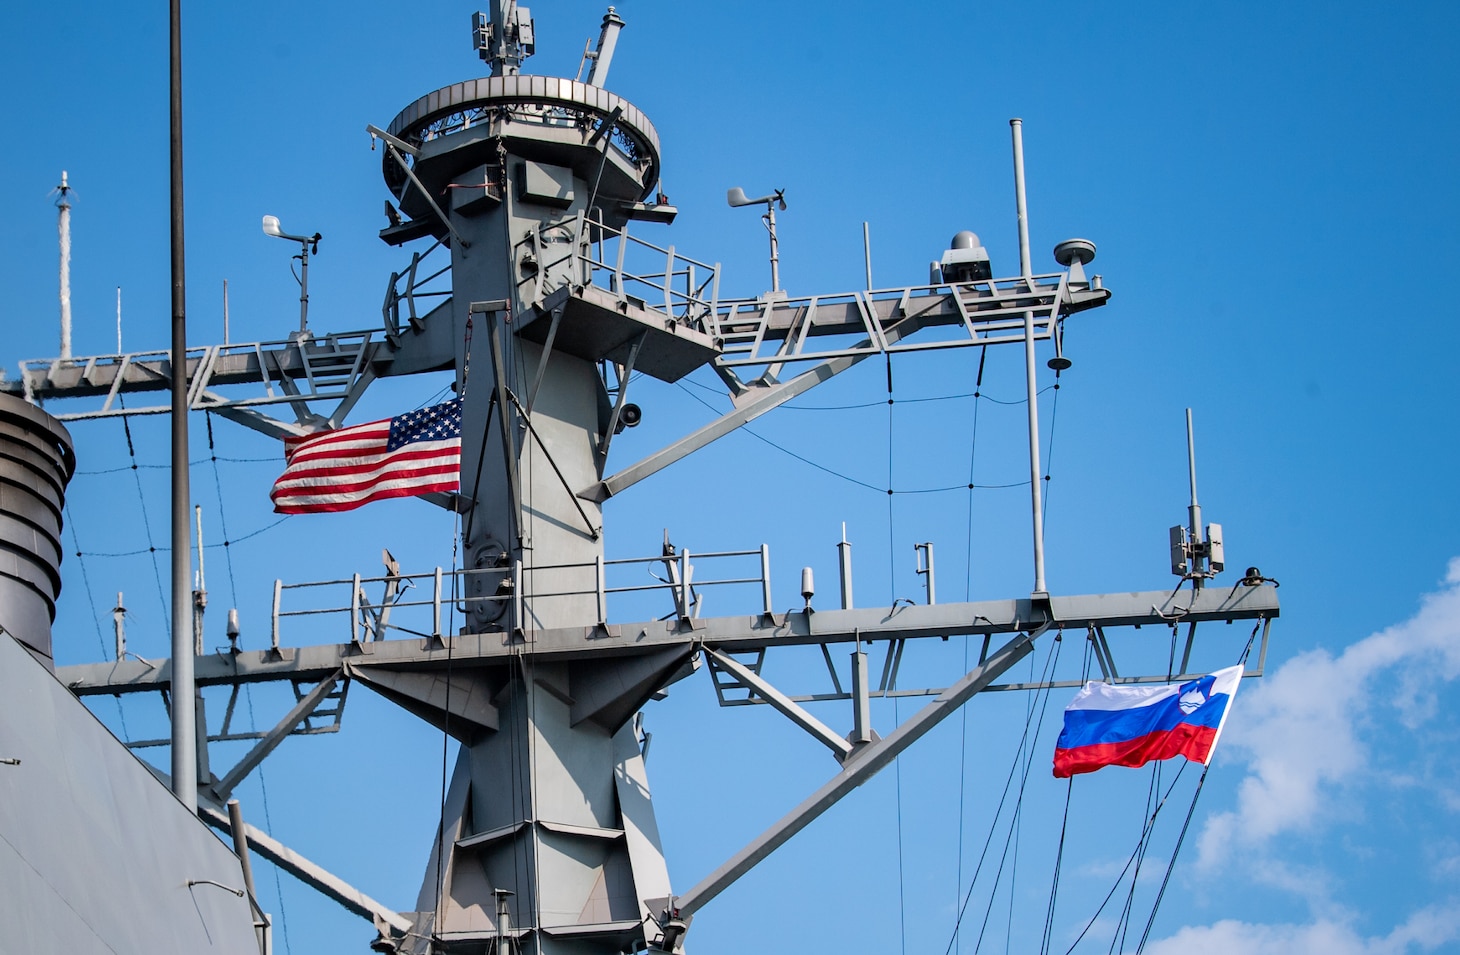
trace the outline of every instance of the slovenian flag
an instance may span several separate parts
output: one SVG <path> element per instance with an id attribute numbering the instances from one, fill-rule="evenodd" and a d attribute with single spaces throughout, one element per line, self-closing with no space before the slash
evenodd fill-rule
<path id="1" fill-rule="evenodd" d="M 1054 755 L 1054 776 L 1064 778 L 1112 765 L 1132 767 L 1181 755 L 1194 762 L 1208 764 L 1243 674 L 1243 666 L 1233 666 L 1178 686 L 1128 686 L 1089 681 L 1065 709 L 1063 726 Z"/>

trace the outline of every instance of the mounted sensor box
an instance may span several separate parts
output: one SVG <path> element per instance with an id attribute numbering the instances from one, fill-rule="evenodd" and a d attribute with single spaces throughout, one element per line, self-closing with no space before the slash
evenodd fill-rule
<path id="1" fill-rule="evenodd" d="M 492 180 L 491 170 L 483 164 L 460 176 L 450 184 L 450 208 L 452 212 L 468 216 L 475 216 L 483 214 L 497 207 L 501 201 L 500 190 Z"/>
<path id="2" fill-rule="evenodd" d="M 566 210 L 574 201 L 573 176 L 570 169 L 528 161 L 523 161 L 516 169 L 518 197 L 520 201 Z"/>

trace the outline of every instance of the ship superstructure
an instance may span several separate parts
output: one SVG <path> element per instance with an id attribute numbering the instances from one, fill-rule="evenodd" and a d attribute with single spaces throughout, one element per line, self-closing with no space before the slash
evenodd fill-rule
<path id="1" fill-rule="evenodd" d="M 1058 272 L 1035 274 L 1024 224 L 1020 125 L 1013 125 L 1021 231 L 1021 273 L 997 278 L 976 235 L 960 232 L 924 283 L 797 296 L 780 289 L 774 226 L 784 195 L 731 194 L 731 204 L 765 204 L 772 240 L 772 290 L 748 299 L 725 295 L 720 266 L 634 235 L 635 222 L 671 223 L 678 212 L 661 193 L 659 133 L 640 109 L 605 88 L 623 21 L 609 8 L 586 81 L 524 74 L 537 37 L 529 11 L 505 0 L 473 21 L 473 40 L 491 75 L 432 91 L 369 132 L 380 149 L 390 223 L 380 238 L 413 251 L 409 266 L 390 278 L 381 327 L 337 333 L 311 329 L 302 307 L 300 331 L 278 341 L 192 347 L 186 360 L 187 404 L 279 438 L 339 428 L 375 379 L 447 372 L 462 419 L 459 491 L 429 496 L 459 516 L 461 552 L 444 570 L 399 567 L 334 583 L 320 642 L 293 647 L 279 637 L 296 591 L 325 582 L 277 582 L 269 648 L 195 655 L 198 687 L 290 681 L 298 702 L 231 767 L 211 764 L 207 742 L 239 738 L 200 721 L 198 812 L 222 830 L 233 826 L 224 807 L 237 786 L 286 738 L 338 717 L 342 688 L 360 682 L 460 742 L 415 907 L 403 912 L 372 898 L 253 827 L 247 829 L 254 849 L 374 923 L 377 951 L 597 953 L 681 949 L 696 911 L 979 692 L 994 686 L 1041 641 L 1067 630 L 1085 635 L 1106 677 L 1146 683 L 1183 678 L 1202 622 L 1262 621 L 1257 674 L 1278 603 L 1273 587 L 1254 571 L 1230 589 L 1201 586 L 1223 566 L 1220 532 L 1203 527 L 1194 497 L 1189 526 L 1172 536 L 1173 570 L 1190 588 L 1079 596 L 1053 593 L 1044 581 L 1037 355 L 1061 370 L 1064 323 L 1109 301 L 1100 277 L 1086 273 L 1096 246 L 1076 238 L 1055 247 Z M 812 604 L 815 583 L 803 577 L 804 610 L 777 610 L 767 549 L 694 553 L 673 545 L 636 561 L 605 556 L 603 502 L 859 363 L 895 354 L 1001 345 L 1024 350 L 1034 565 L 1029 594 L 972 603 L 937 602 L 930 545 L 923 603 L 859 608 L 845 557 L 838 605 Z M 830 751 L 829 780 L 751 843 L 692 885 L 671 885 L 656 821 L 636 713 L 669 685 L 705 668 L 723 705 L 769 704 Z M 164 352 L 29 361 L 17 388 L 71 420 L 163 411 L 122 397 L 169 389 L 174 365 Z M 723 385 L 732 410 L 633 463 L 609 466 L 612 443 L 643 414 L 629 393 L 636 374 L 671 383 L 708 366 Z M 953 636 L 983 640 L 973 669 L 924 693 L 932 699 L 885 737 L 872 730 L 870 701 L 893 690 L 907 641 Z M 65 668 L 62 678 L 79 696 L 172 691 L 172 668 L 123 658 L 108 664 Z M 1185 651 L 1174 673 L 1122 673 L 1109 637 L 1146 624 L 1184 629 Z M 621 564 L 656 567 L 668 613 L 660 619 L 617 621 L 608 611 Z M 762 675 L 766 655 L 800 645 L 821 647 L 833 692 L 793 693 Z M 721 584 L 753 588 L 760 598 L 737 616 L 702 616 L 701 594 Z M 833 727 L 806 708 L 810 701 L 844 700 L 846 725 Z"/>

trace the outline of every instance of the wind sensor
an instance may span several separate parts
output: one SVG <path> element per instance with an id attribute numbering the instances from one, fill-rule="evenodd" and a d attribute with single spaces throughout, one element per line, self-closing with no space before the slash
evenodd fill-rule
<path id="1" fill-rule="evenodd" d="M 732 207 L 741 207 L 765 203 L 767 211 L 761 218 L 769 233 L 772 286 L 770 297 L 778 298 L 784 297 L 779 284 L 779 262 L 776 217 L 777 205 L 782 212 L 788 208 L 784 197 L 784 189 L 777 189 L 773 194 L 753 199 L 748 197 L 742 187 L 733 187 L 727 191 L 727 202 Z"/>
<path id="2" fill-rule="evenodd" d="M 301 262 L 300 273 L 295 276 L 301 287 L 300 306 L 300 335 L 307 335 L 308 288 L 307 283 L 307 272 L 310 254 L 317 254 L 318 244 L 322 237 L 317 231 L 313 236 L 301 236 L 289 234 L 282 231 L 278 218 L 272 215 L 265 215 L 262 219 L 262 231 L 267 235 L 301 243 L 301 253 L 293 257 Z"/>

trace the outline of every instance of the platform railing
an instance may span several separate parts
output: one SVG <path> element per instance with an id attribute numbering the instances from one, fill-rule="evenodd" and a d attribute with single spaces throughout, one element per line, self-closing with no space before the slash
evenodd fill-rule
<path id="1" fill-rule="evenodd" d="M 768 546 L 756 549 L 694 553 L 685 548 L 649 557 L 614 558 L 583 562 L 526 566 L 519 561 L 505 566 L 449 570 L 441 567 L 422 573 L 369 576 L 302 582 L 274 581 L 271 615 L 271 649 L 278 651 L 286 619 L 325 617 L 341 642 L 358 645 L 392 638 L 390 633 L 439 640 L 449 634 L 443 624 L 453 613 L 466 620 L 473 609 L 496 605 L 513 608 L 513 620 L 524 620 L 523 607 L 539 599 L 593 596 L 600 626 L 610 624 L 611 597 L 662 593 L 667 598 L 668 612 L 663 615 L 688 621 L 700 616 L 706 589 L 727 587 L 756 588 L 760 613 L 773 613 Z M 561 583 L 586 572 L 592 583 L 583 587 Z M 696 577 L 700 566 L 716 568 L 720 575 Z M 644 572 L 653 582 L 631 582 L 634 571 Z M 470 593 L 477 582 L 493 589 L 491 593 Z M 318 601 L 308 601 L 306 594 L 320 594 Z M 322 635 L 317 629 L 310 635 L 313 643 Z M 372 601 L 367 587 L 380 595 Z"/>
<path id="2" fill-rule="evenodd" d="M 645 307 L 659 311 L 683 324 L 704 332 L 718 308 L 720 266 L 681 255 L 673 245 L 662 247 L 630 234 L 627 225 L 621 231 L 587 218 L 581 212 L 574 218 L 533 230 L 515 246 L 519 263 L 526 263 L 525 274 L 518 284 L 525 299 L 539 304 L 551 290 L 550 281 L 569 281 L 602 289 L 625 303 L 632 300 Z"/>
<path id="3" fill-rule="evenodd" d="M 365 330 L 322 334 L 298 333 L 280 340 L 191 347 L 187 349 L 188 405 L 191 410 L 288 404 L 302 406 L 315 401 L 342 401 L 353 398 L 370 356 L 374 331 Z M 100 397 L 100 408 L 56 415 L 63 421 L 120 415 L 161 414 L 170 412 L 170 403 L 122 405 L 122 394 L 141 391 L 166 393 L 172 372 L 170 351 L 164 349 L 89 356 L 26 360 L 19 364 L 24 397 L 33 404 L 54 397 Z M 240 395 L 237 389 L 247 389 L 253 393 Z"/>

